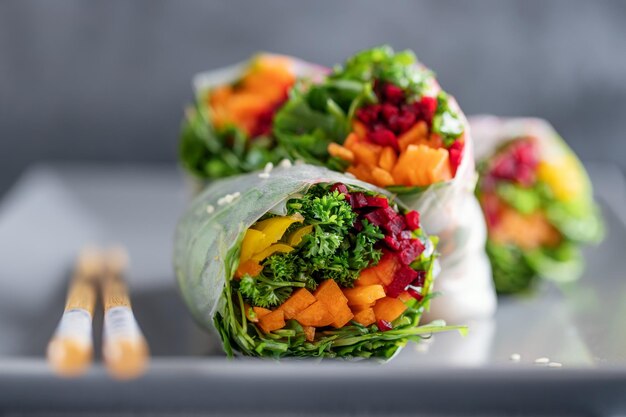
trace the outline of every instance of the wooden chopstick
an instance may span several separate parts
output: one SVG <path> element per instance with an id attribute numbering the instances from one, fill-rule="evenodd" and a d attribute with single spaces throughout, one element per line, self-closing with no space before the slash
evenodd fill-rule
<path id="1" fill-rule="evenodd" d="M 105 266 L 101 281 L 102 297 L 104 309 L 103 357 L 107 368 L 111 375 L 120 379 L 128 379 L 140 376 L 146 370 L 149 360 L 149 351 L 147 343 L 138 325 L 133 313 L 127 287 L 123 277 L 128 261 L 127 254 L 123 248 L 117 247 L 107 251 L 105 257 Z"/>
<path id="2" fill-rule="evenodd" d="M 92 323 L 96 300 L 96 280 L 102 271 L 101 253 L 96 248 L 85 248 L 80 253 L 76 264 L 74 274 L 68 290 L 64 312 L 53 336 L 48 345 L 47 352 L 48 361 L 55 372 L 62 376 L 76 376 L 84 373 L 91 363 L 93 356 Z"/>

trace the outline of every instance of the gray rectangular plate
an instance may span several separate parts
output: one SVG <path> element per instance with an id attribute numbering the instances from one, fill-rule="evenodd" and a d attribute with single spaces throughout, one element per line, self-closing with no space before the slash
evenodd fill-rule
<path id="1" fill-rule="evenodd" d="M 456 333 L 437 335 L 424 344 L 407 346 L 395 360 L 385 365 L 373 363 L 286 361 L 279 363 L 246 359 L 227 361 L 221 353 L 219 340 L 195 326 L 177 294 L 171 267 L 171 242 L 175 224 L 188 196 L 180 173 L 169 167 L 43 166 L 29 170 L 0 203 L 0 412 L 13 413 L 146 413 L 199 413 L 244 415 L 315 414 L 516 414 L 607 415 L 626 414 L 626 223 L 623 209 L 626 205 L 626 185 L 619 169 L 603 164 L 588 164 L 606 220 L 607 238 L 601 245 L 586 249 L 587 272 L 579 282 L 559 288 L 545 284 L 532 296 L 501 298 L 497 315 L 491 320 L 469 323 L 472 332 L 465 338 Z M 122 383 L 110 379 L 98 363 L 85 377 L 74 380 L 59 379 L 50 372 L 42 355 L 60 316 L 72 261 L 81 246 L 89 242 L 120 242 L 128 247 L 132 260 L 129 278 L 137 318 L 148 339 L 153 355 L 150 371 L 140 380 Z M 533 364 L 539 356 L 564 365 L 560 368 L 549 368 Z M 101 317 L 96 317 L 96 347 L 100 341 Z M 519 364 L 509 360 L 513 353 L 522 355 Z"/>

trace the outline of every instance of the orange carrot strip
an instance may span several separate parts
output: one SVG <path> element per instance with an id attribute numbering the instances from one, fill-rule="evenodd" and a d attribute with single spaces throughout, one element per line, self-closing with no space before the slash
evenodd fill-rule
<path id="1" fill-rule="evenodd" d="M 357 137 L 361 139 L 365 139 L 367 135 L 367 129 L 365 125 L 361 122 L 357 120 L 355 120 L 352 125 L 353 132 L 357 135 Z"/>
<path id="2" fill-rule="evenodd" d="M 381 282 L 376 272 L 375 267 L 370 267 L 361 271 L 358 278 L 355 281 L 354 285 L 358 287 L 359 286 L 367 286 L 371 285 L 380 284 Z"/>
<path id="3" fill-rule="evenodd" d="M 256 261 L 249 259 L 238 266 L 235 274 L 235 278 L 240 278 L 247 274 L 253 277 L 258 276 L 261 271 L 263 270 L 263 266 L 262 266 Z"/>
<path id="4" fill-rule="evenodd" d="M 284 312 L 285 319 L 289 320 L 294 318 L 298 313 L 314 303 L 316 299 L 308 290 L 304 288 L 300 288 L 291 295 L 291 296 L 278 308 Z"/>
<path id="5" fill-rule="evenodd" d="M 297 314 L 295 318 L 302 326 L 307 326 L 322 327 L 330 325 L 334 321 L 333 317 L 328 310 L 326 305 L 320 301 L 316 301 L 316 302 Z"/>
<path id="6" fill-rule="evenodd" d="M 351 288 L 347 288 L 342 291 L 348 300 L 348 305 L 358 305 L 367 304 L 372 302 L 378 299 L 385 297 L 385 293 L 384 289 L 382 285 L 372 285 L 368 286 Z"/>
<path id="7" fill-rule="evenodd" d="M 388 146 L 383 148 L 379 158 L 378 165 L 387 172 L 391 172 L 397 161 L 397 156 L 395 150 L 391 147 Z"/>
<path id="8" fill-rule="evenodd" d="M 383 169 L 378 167 L 373 167 L 371 173 L 374 180 L 374 184 L 380 187 L 386 187 L 394 184 L 395 180 L 390 173 Z"/>
<path id="9" fill-rule="evenodd" d="M 258 324 L 264 332 L 269 333 L 269 332 L 283 328 L 285 325 L 284 314 L 282 310 L 274 310 L 274 311 L 260 318 Z"/>
<path id="10" fill-rule="evenodd" d="M 368 326 L 372 324 L 376 321 L 376 317 L 373 309 L 372 308 L 368 308 L 355 313 L 353 320 L 358 323 L 364 326 Z"/>
<path id="11" fill-rule="evenodd" d="M 332 142 L 328 146 L 328 153 L 332 156 L 337 157 L 351 163 L 354 161 L 354 153 L 350 150 L 342 146 Z"/>
<path id="12" fill-rule="evenodd" d="M 396 298 L 386 297 L 385 298 L 379 299 L 374 306 L 373 309 L 377 320 L 385 320 L 389 322 L 392 322 L 398 318 L 408 307 L 400 300 Z"/>
<path id="13" fill-rule="evenodd" d="M 348 135 L 343 144 L 344 147 L 350 150 L 352 150 L 352 148 L 355 144 L 359 142 L 360 140 L 356 133 L 353 132 Z"/>

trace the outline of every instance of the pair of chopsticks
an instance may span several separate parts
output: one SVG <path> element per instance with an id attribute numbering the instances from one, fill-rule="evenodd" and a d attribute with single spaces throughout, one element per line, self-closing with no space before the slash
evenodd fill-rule
<path id="1" fill-rule="evenodd" d="M 48 346 L 47 357 L 50 364 L 57 374 L 64 376 L 77 376 L 83 374 L 91 364 L 93 356 L 92 323 L 99 288 L 104 309 L 103 344 L 102 354 L 106 367 L 112 376 L 121 379 L 130 379 L 140 376 L 146 369 L 149 358 L 148 346 L 133 314 L 126 284 L 123 277 L 127 264 L 127 255 L 124 249 L 117 247 L 105 251 L 95 248 L 85 248 L 79 255 L 68 291 L 65 309 L 59 324 Z"/>

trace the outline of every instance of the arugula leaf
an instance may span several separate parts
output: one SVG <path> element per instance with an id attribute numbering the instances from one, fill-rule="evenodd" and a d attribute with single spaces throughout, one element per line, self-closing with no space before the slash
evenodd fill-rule
<path id="1" fill-rule="evenodd" d="M 579 248 L 575 245 L 571 243 L 564 242 L 554 248 L 539 248 L 526 252 L 524 255 L 526 262 L 543 278 L 558 282 L 568 282 L 576 280 L 580 275 L 584 266 L 584 262 Z"/>
<path id="2" fill-rule="evenodd" d="M 293 159 L 300 159 L 306 162 L 318 165 L 324 165 L 329 157 L 327 150 L 329 144 L 333 142 L 343 142 L 350 129 L 349 121 L 345 113 L 334 100 L 329 97 L 330 92 L 313 86 L 308 94 L 294 92 L 291 99 L 277 113 L 274 119 L 274 132 L 282 146 Z"/>
<path id="3" fill-rule="evenodd" d="M 385 82 L 391 83 L 407 91 L 414 96 L 421 96 L 434 76 L 432 72 L 419 65 L 415 54 L 408 50 L 395 53 L 390 46 L 385 45 L 358 52 L 346 61 L 343 67 L 336 67 L 333 73 L 329 78 L 333 80 L 352 80 L 370 84 L 376 79 Z"/>
<path id="4" fill-rule="evenodd" d="M 276 147 L 275 141 L 272 137 L 264 136 L 256 138 L 248 138 L 246 134 L 235 126 L 228 126 L 218 131 L 213 126 L 208 117 L 209 111 L 203 103 L 199 101 L 195 107 L 187 110 L 186 117 L 182 124 L 179 145 L 179 159 L 183 167 L 194 176 L 202 179 L 221 178 L 261 169 L 269 162 L 276 163 L 287 156 L 284 151 Z"/>
<path id="5" fill-rule="evenodd" d="M 536 279 L 537 275 L 527 262 L 522 251 L 519 247 L 512 245 L 499 245 L 488 239 L 486 246 L 486 251 L 491 261 L 493 278 L 497 292 L 501 294 L 511 294 L 520 292 L 529 289 Z"/>
<path id="6" fill-rule="evenodd" d="M 523 214 L 530 214 L 539 209 L 542 203 L 540 194 L 536 190 L 535 188 L 526 188 L 511 182 L 499 182 L 497 186 L 496 190 L 499 197 L 511 206 L 516 210 Z"/>
<path id="7" fill-rule="evenodd" d="M 465 126 L 459 114 L 451 108 L 449 99 L 446 93 L 441 90 L 436 98 L 438 103 L 435 115 L 433 119 L 432 128 L 433 131 L 441 136 L 444 144 L 447 147 L 453 144 L 460 135 L 464 133 Z"/>

